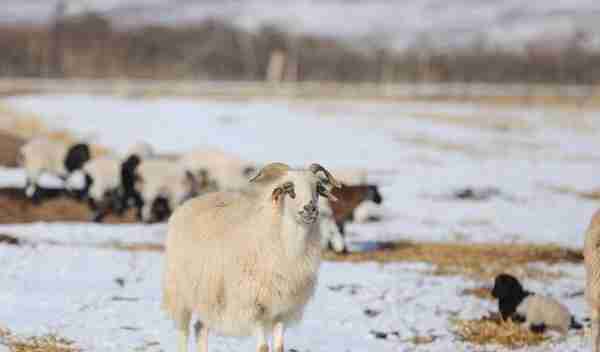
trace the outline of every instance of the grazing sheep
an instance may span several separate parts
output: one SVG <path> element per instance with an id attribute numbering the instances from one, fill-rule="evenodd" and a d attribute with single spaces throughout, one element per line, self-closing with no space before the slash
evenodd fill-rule
<path id="1" fill-rule="evenodd" d="M 256 334 L 258 352 L 268 352 L 267 333 L 272 330 L 275 352 L 283 352 L 283 333 L 286 326 L 301 319 L 305 305 L 314 293 L 320 261 L 320 237 L 317 223 L 319 215 L 317 204 L 318 196 L 330 197 L 330 188 L 340 185 L 321 165 L 313 164 L 307 170 L 293 169 L 282 163 L 274 163 L 266 166 L 240 192 L 214 192 L 190 200 L 176 210 L 169 221 L 166 248 L 162 306 L 177 324 L 179 352 L 186 352 L 188 344 L 188 329 L 192 313 L 196 313 L 199 320 L 196 325 L 198 351 L 207 352 L 209 329 L 224 335 L 245 336 Z"/>
<path id="2" fill-rule="evenodd" d="M 105 216 L 112 210 L 116 211 L 120 213 L 121 209 L 120 190 L 121 186 L 121 161 L 117 156 L 106 156 L 95 158 L 84 164 L 82 171 L 85 176 L 85 186 L 84 191 L 88 199 L 88 203 L 94 214 L 92 220 L 96 222 L 102 221 Z"/>
<path id="3" fill-rule="evenodd" d="M 21 147 L 19 155 L 20 163 L 25 169 L 26 175 L 26 179 L 25 192 L 28 197 L 36 199 L 35 195 L 38 187 L 39 179 L 44 172 L 57 176 L 65 181 L 71 173 L 81 168 L 90 158 L 90 148 L 88 144 L 84 143 L 70 144 L 60 141 L 44 137 L 40 137 L 31 140 Z"/>
<path id="4" fill-rule="evenodd" d="M 178 162 L 165 159 L 147 159 L 140 162 L 134 175 L 135 189 L 141 196 L 141 218 L 146 222 L 160 221 L 168 217 L 177 206 L 189 198 L 199 194 L 205 184 L 204 179 L 199 179 L 188 171 L 183 169 Z"/>
<path id="5" fill-rule="evenodd" d="M 514 276 L 506 274 L 501 274 L 496 277 L 492 293 L 492 297 L 499 299 L 499 310 L 503 319 L 506 320 L 510 317 L 513 321 L 520 322 L 525 322 L 525 327 L 529 329 L 533 332 L 541 333 L 548 329 L 555 330 L 563 334 L 567 333 L 569 328 L 577 329 L 581 329 L 581 325 L 577 323 L 567 308 L 555 299 L 546 296 L 540 295 L 524 290 L 521 284 Z"/>
<path id="6" fill-rule="evenodd" d="M 597 211 L 592 217 L 586 233 L 583 252 L 586 274 L 586 282 L 585 295 L 588 306 L 591 311 L 592 329 L 592 352 L 600 352 L 600 248 L 600 211 Z"/>
<path id="7" fill-rule="evenodd" d="M 238 157 L 219 150 L 210 149 L 192 151 L 185 154 L 180 158 L 179 162 L 183 168 L 195 175 L 199 172 L 207 172 L 216 184 L 216 188 L 223 191 L 234 191 L 243 188 L 247 183 L 249 178 L 256 173 L 255 165 Z"/>

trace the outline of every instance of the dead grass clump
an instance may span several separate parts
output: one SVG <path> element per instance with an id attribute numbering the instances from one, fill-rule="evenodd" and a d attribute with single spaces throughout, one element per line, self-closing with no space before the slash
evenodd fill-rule
<path id="1" fill-rule="evenodd" d="M 454 328 L 454 332 L 458 337 L 464 341 L 478 345 L 488 345 L 492 344 L 501 345 L 509 348 L 514 349 L 538 345 L 547 340 L 549 338 L 542 334 L 536 334 L 518 324 L 511 321 L 513 320 L 503 321 L 497 313 L 492 313 L 492 315 L 480 319 L 470 320 L 463 320 L 457 319 L 453 321 Z"/>
<path id="2" fill-rule="evenodd" d="M 501 131 L 522 130 L 520 131 L 530 130 L 531 126 L 524 120 L 509 116 L 494 116 L 487 114 L 459 115 L 455 115 L 443 112 L 430 112 L 424 113 L 418 112 L 414 112 L 409 114 L 420 119 L 427 119 L 434 122 L 438 122 L 456 126 L 483 129 L 487 129 Z"/>
<path id="3" fill-rule="evenodd" d="M 81 351 L 81 349 L 75 346 L 73 341 L 67 339 L 54 334 L 49 334 L 41 336 L 23 337 L 14 335 L 8 329 L 0 328 L 0 345 L 6 346 L 12 352 L 72 352 Z"/>
<path id="4" fill-rule="evenodd" d="M 486 286 L 483 286 L 479 287 L 464 289 L 461 293 L 462 296 L 473 296 L 482 299 L 488 300 L 492 300 L 494 299 L 492 295 L 491 294 L 491 288 Z"/>
<path id="5" fill-rule="evenodd" d="M 431 274 L 438 275 L 463 275 L 474 278 L 488 280 L 503 272 L 514 273 L 522 277 L 532 277 L 538 279 L 549 279 L 560 277 L 561 273 L 546 272 L 526 265 L 533 262 L 540 262 L 552 264 L 561 263 L 579 263 L 583 260 L 582 251 L 564 248 L 554 245 L 498 244 L 439 243 L 417 242 L 404 241 L 396 243 L 387 243 L 384 248 L 362 252 L 356 252 L 343 255 L 327 252 L 323 255 L 326 260 L 349 262 L 362 262 L 371 261 L 383 263 L 390 262 L 423 262 L 432 264 L 436 266 Z"/>
<path id="6" fill-rule="evenodd" d="M 556 193 L 563 194 L 569 194 L 574 195 L 580 198 L 592 200 L 600 200 L 600 189 L 585 191 L 581 191 L 571 187 L 567 186 L 547 186 L 545 187 Z"/>

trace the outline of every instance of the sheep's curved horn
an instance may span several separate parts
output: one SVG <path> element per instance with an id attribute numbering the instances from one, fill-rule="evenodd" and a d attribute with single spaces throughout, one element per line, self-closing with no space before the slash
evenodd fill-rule
<path id="1" fill-rule="evenodd" d="M 316 174 L 319 172 L 323 172 L 327 178 L 327 182 L 334 187 L 339 188 L 341 188 L 341 183 L 336 180 L 331 173 L 324 168 L 324 167 L 319 164 L 315 163 L 314 163 L 309 166 L 309 170 L 314 174 Z"/>
<path id="2" fill-rule="evenodd" d="M 259 171 L 257 175 L 250 179 L 249 182 L 253 183 L 258 182 L 258 183 L 263 182 L 269 182 L 283 175 L 289 171 L 289 166 L 283 163 L 277 162 L 269 164 L 264 167 Z"/>

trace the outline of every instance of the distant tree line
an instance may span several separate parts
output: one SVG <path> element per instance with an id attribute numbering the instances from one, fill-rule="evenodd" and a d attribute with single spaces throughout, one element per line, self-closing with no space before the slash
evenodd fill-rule
<path id="1" fill-rule="evenodd" d="M 75 18 L 58 16 L 50 26 L 30 26 L 8 25 L 0 26 L 0 76 L 9 77 L 100 78 L 190 79 L 296 81 L 375 82 L 429 82 L 550 83 L 593 84 L 600 81 L 600 54 L 585 49 L 583 35 L 574 36 L 563 43 L 539 42 L 530 44 L 520 53 L 499 48 L 490 48 L 481 42 L 460 49 L 432 50 L 425 39 L 411 48 L 399 52 L 372 45 L 367 49 L 337 39 L 307 35 L 293 35 L 273 26 L 266 26 L 255 32 L 247 32 L 220 20 L 207 20 L 195 25 L 175 27 L 152 25 L 126 30 L 114 28 L 107 18 L 92 12 Z"/>

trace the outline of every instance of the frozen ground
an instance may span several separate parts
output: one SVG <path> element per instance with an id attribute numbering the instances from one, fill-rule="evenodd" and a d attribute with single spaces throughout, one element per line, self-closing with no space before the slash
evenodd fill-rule
<path id="1" fill-rule="evenodd" d="M 351 239 L 398 239 L 480 242 L 552 243 L 581 248 L 584 229 L 598 202 L 582 199 L 572 194 L 556 192 L 556 186 L 585 191 L 598 187 L 594 172 L 600 156 L 598 133 L 600 115 L 593 111 L 562 111 L 480 107 L 471 105 L 277 101 L 215 102 L 181 100 L 135 100 L 82 96 L 31 96 L 2 100 L 10 106 L 39 114 L 51 126 L 70 129 L 123 152 L 136 139 L 146 139 L 163 152 L 179 152 L 203 145 L 217 146 L 258 162 L 280 160 L 299 165 L 317 161 L 332 168 L 363 167 L 372 172 L 372 180 L 381 183 L 387 216 L 382 223 L 350 226 Z M 13 234 L 29 241 L 22 247 L 0 246 L 0 324 L 25 335 L 58 332 L 90 351 L 147 351 L 174 350 L 175 336 L 171 324 L 159 310 L 161 257 L 160 252 L 127 252 L 106 248 L 115 242 L 161 243 L 166 226 L 66 224 L 37 224 L 0 226 L 0 233 Z M 482 347 L 466 346 L 452 334 L 451 318 L 478 318 L 495 308 L 491 302 L 460 294 L 464 289 L 492 284 L 453 276 L 434 276 L 429 264 L 358 264 L 324 263 L 316 297 L 309 307 L 305 322 L 288 334 L 289 347 L 304 351 L 482 351 Z M 548 266 L 540 264 L 544 270 L 564 272 L 558 279 L 549 282 L 527 281 L 527 288 L 559 297 L 580 318 L 587 316 L 582 296 L 575 294 L 583 289 L 583 268 L 579 265 Z M 558 338 L 529 351 L 582 351 L 587 350 L 581 335 L 571 334 L 564 340 Z M 496 187 L 500 193 L 482 201 L 452 199 L 453 191 L 466 187 Z M 210 342 L 217 351 L 252 350 L 254 341 L 216 338 Z M 0 170 L 1 184 L 18 184 L 19 170 Z M 399 336 L 384 341 L 371 336 L 369 331 L 399 332 Z M 416 345 L 411 342 L 414 336 L 435 336 L 432 343 Z M 382 312 L 374 318 L 366 316 L 365 308 Z M 502 350 L 487 345 L 484 350 Z M 123 288 L 114 279 L 123 279 Z M 62 245 L 47 245 L 50 240 Z"/>
<path id="2" fill-rule="evenodd" d="M 79 346 L 91 351 L 175 351 L 175 336 L 173 327 L 160 310 L 160 294 L 161 254 L 148 252 L 126 252 L 87 248 L 73 248 L 39 245 L 35 247 L 0 247 L 0 278 L 3 284 L 0 294 L 0 322 L 21 334 L 59 333 L 76 341 Z M 303 351 L 421 351 L 478 350 L 459 341 L 452 333 L 451 317 L 464 319 L 481 317 L 494 308 L 493 303 L 460 294 L 464 288 L 476 287 L 477 283 L 457 277 L 430 276 L 428 264 L 394 264 L 390 265 L 325 263 L 322 268 L 319 286 L 314 301 L 309 305 L 304 323 L 288 332 L 288 347 Z M 569 277 L 554 282 L 551 288 L 531 280 L 528 287 L 560 297 L 579 318 L 585 314 L 582 297 L 565 298 L 581 288 L 576 285 L 583 279 L 582 267 L 560 267 L 569 273 Z M 212 338 L 211 346 L 215 351 L 229 351 L 252 350 L 255 342 L 251 339 Z M 580 335 L 571 334 L 564 340 L 554 338 L 549 345 L 530 350 L 547 351 L 582 350 L 584 341 Z M 384 340 L 373 338 L 370 331 L 399 332 L 399 336 Z M 430 344 L 414 345 L 410 340 L 417 336 L 432 336 L 436 339 Z M 368 317 L 364 312 L 368 309 L 381 313 L 375 317 Z M 122 279 L 124 284 L 121 288 L 116 279 Z"/>

